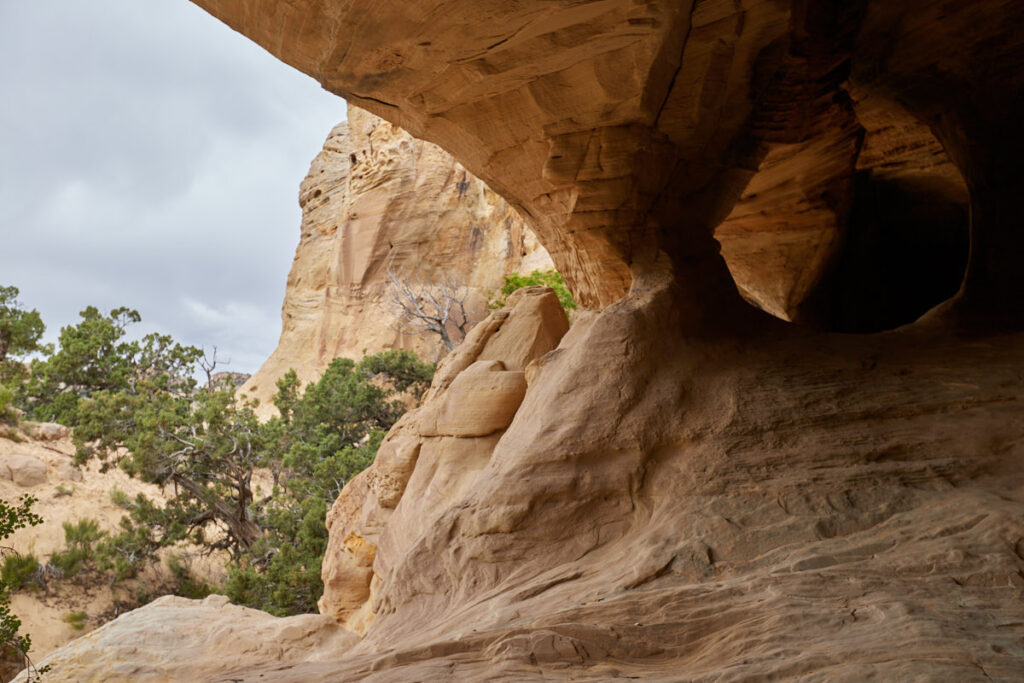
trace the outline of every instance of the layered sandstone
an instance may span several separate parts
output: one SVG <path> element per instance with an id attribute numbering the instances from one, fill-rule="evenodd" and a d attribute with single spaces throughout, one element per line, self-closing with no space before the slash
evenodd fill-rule
<path id="1" fill-rule="evenodd" d="M 436 524 L 447 508 L 477 485 L 506 429 L 512 424 L 538 368 L 537 360 L 556 348 L 569 327 L 565 313 L 550 288 L 521 288 L 509 298 L 508 307 L 491 315 L 468 335 L 464 343 L 441 363 L 422 407 L 405 414 L 384 440 L 373 465 L 349 482 L 326 519 L 331 538 L 323 566 L 325 590 L 319 604 L 320 612 L 331 615 L 357 633 L 365 633 L 378 609 L 375 600 L 393 591 L 391 568 L 403 563 L 412 543 Z"/>
<path id="2" fill-rule="evenodd" d="M 1003 0 L 962 3 L 929 0 L 791 3 L 750 0 L 443 3 L 439 0 L 287 2 L 256 12 L 247 0 L 196 0 L 199 4 L 339 94 L 446 148 L 526 215 L 580 300 L 601 314 L 579 322 L 531 375 L 522 404 L 499 441 L 468 449 L 458 436 L 428 462 L 488 462 L 477 478 L 443 501 L 384 494 L 400 519 L 435 520 L 409 534 L 396 519 L 377 529 L 382 546 L 359 556 L 371 586 L 355 625 L 366 634 L 337 670 L 352 674 L 393 667 L 395 678 L 442 670 L 538 677 L 568 666 L 574 676 L 753 677 L 757 676 L 1012 677 L 1021 673 L 1019 584 L 1022 570 L 1021 412 L 1017 402 L 1024 288 L 1021 235 L 1012 206 L 1022 184 L 1024 85 L 1024 5 Z M 826 329 L 872 331 L 906 325 L 948 296 L 955 299 L 915 327 L 875 338 L 839 337 L 792 328 L 763 318 L 738 299 L 736 286 L 765 310 Z M 414 447 L 397 458 L 413 482 L 421 466 Z M 352 483 L 347 506 L 367 511 L 375 504 Z"/>
<path id="3" fill-rule="evenodd" d="M 1024 413 L 1019 402 L 1024 345 L 1024 252 L 1015 207 L 1023 182 L 1024 4 L 1007 0 L 882 2 L 540 0 L 445 3 L 440 0 L 195 0 L 330 89 L 446 148 L 526 215 L 582 303 L 591 306 L 549 352 L 526 332 L 492 358 L 485 351 L 530 298 L 478 325 L 478 337 L 443 363 L 425 406 L 394 428 L 374 467 L 350 482 L 333 508 L 323 607 L 362 639 L 330 661 L 253 664 L 218 680 L 764 680 L 1018 680 L 1024 676 L 1024 467 Z M 947 293 L 955 298 L 916 322 L 880 335 L 840 335 L 782 322 L 747 305 L 735 284 L 767 310 L 829 329 L 874 330 L 908 324 Z"/>
<path id="4" fill-rule="evenodd" d="M 707 302 L 731 296 L 732 285 L 711 235 L 719 228 L 746 294 L 768 309 L 831 327 L 829 306 L 812 300 L 801 317 L 801 305 L 819 289 L 857 309 L 856 286 L 828 283 L 832 266 L 845 275 L 845 250 L 899 251 L 909 257 L 936 251 L 948 270 L 921 267 L 921 277 L 941 280 L 921 303 L 916 294 L 904 302 L 898 274 L 882 273 L 866 308 L 893 309 L 897 324 L 909 322 L 956 287 L 966 255 L 966 202 L 971 202 L 973 250 L 956 317 L 967 318 L 1009 299 L 1019 311 L 1023 288 L 1007 258 L 1022 251 L 998 196 L 1014 195 L 1022 179 L 1012 156 L 1024 144 L 1014 124 L 1024 106 L 1021 83 L 1021 5 L 1008 0 L 956 3 L 928 0 L 790 3 L 755 0 L 507 2 L 492 0 L 453 7 L 438 0 L 316 0 L 258 5 L 248 0 L 195 0 L 200 5 L 339 94 L 445 148 L 526 215 L 584 306 L 604 306 L 626 293 L 637 264 L 654 263 L 659 252 L 669 254 L 677 277 L 704 291 Z M 876 329 L 893 323 L 866 318 L 839 328 Z M 914 219 L 937 214 L 938 235 Z M 862 272 L 877 265 L 863 256 L 849 267 Z"/>
<path id="5" fill-rule="evenodd" d="M 363 638 L 357 643 L 298 651 L 271 664 L 262 657 L 228 672 L 214 656 L 198 671 L 215 681 L 595 680 L 1017 680 L 1024 671 L 1020 596 L 1024 583 L 1024 426 L 1018 396 L 1024 341 L 1019 333 L 963 342 L 929 325 L 873 337 L 821 335 L 757 315 L 742 322 L 706 320 L 701 336 L 692 333 L 693 294 L 661 276 L 643 275 L 629 295 L 600 313 L 582 316 L 550 352 L 532 342 L 557 338 L 565 327 L 551 324 L 557 305 L 550 294 L 528 292 L 510 311 L 495 312 L 443 363 L 423 407 L 405 417 L 390 433 L 374 465 L 349 483 L 332 510 L 322 609 Z M 176 639 L 155 640 L 163 627 L 140 619 L 108 625 L 110 639 L 148 643 L 144 655 L 121 652 L 90 668 L 94 644 L 80 641 L 48 661 L 84 680 L 103 680 L 107 666 L 170 660 Z M 466 404 L 459 436 L 433 428 L 469 377 L 522 373 L 527 383 L 524 395 L 502 388 L 499 411 Z M 258 653 L 271 645 L 256 631 L 240 641 Z M 137 680 L 164 680 L 151 669 Z"/>
<path id="6" fill-rule="evenodd" d="M 270 665 L 281 661 L 316 660 L 318 652 L 344 652 L 356 639 L 323 616 L 309 615 L 275 618 L 257 610 L 231 605 L 225 596 L 214 595 L 200 601 L 171 596 L 165 596 L 87 634 L 45 661 L 54 669 L 46 677 L 63 681 L 102 681 L 106 683 L 208 681 L 240 667 L 255 664 Z M 17 680 L 25 681 L 23 673 Z"/>
<path id="7" fill-rule="evenodd" d="M 243 394 L 260 400 L 266 414 L 279 377 L 293 367 L 304 381 L 316 380 L 334 357 L 358 359 L 366 354 L 394 348 L 411 349 L 429 361 L 436 361 L 445 348 L 434 334 L 403 334 L 387 292 L 389 271 L 414 283 L 438 282 L 448 278 L 468 289 L 467 306 L 474 323 L 485 317 L 488 294 L 502 287 L 504 274 L 552 268 L 550 258 L 520 217 L 508 204 L 445 152 L 356 107 L 349 107 L 347 120 L 332 131 L 301 186 L 299 198 L 303 213 L 300 240 L 288 279 L 282 311 L 282 330 L 278 346 L 261 368 L 242 387 Z"/>

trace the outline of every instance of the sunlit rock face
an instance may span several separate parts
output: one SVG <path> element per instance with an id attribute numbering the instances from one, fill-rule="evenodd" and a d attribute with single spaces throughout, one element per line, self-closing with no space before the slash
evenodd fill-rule
<path id="1" fill-rule="evenodd" d="M 277 618 L 260 611 L 233 605 L 224 596 L 214 595 L 202 600 L 191 600 L 174 596 L 164 596 L 82 636 L 46 659 L 52 671 L 46 676 L 58 681 L 117 683 L 199 681 L 222 680 L 225 673 L 243 666 L 272 665 L 286 659 L 295 662 L 316 658 L 317 652 L 330 651 L 342 652 L 353 644 L 355 637 L 320 615 L 298 615 L 286 618 Z M 16 680 L 20 683 L 33 683 L 46 678 L 27 675 L 24 671 Z M 39 663 L 40 669 L 48 665 Z"/>
<path id="2" fill-rule="evenodd" d="M 388 595 L 398 586 L 390 576 L 393 567 L 404 567 L 414 543 L 437 523 L 450 504 L 473 492 L 507 428 L 511 425 L 540 366 L 536 361 L 555 349 L 569 327 L 565 313 L 551 289 L 535 287 L 517 290 L 510 298 L 507 309 L 494 312 L 471 332 L 466 341 L 443 361 L 421 408 L 407 413 L 384 440 L 373 465 L 349 482 L 328 516 L 330 543 L 323 566 L 325 589 L 319 608 L 361 635 L 368 629 L 377 611 L 371 600 L 375 592 Z"/>
<path id="3" fill-rule="evenodd" d="M 354 358 L 388 349 L 407 348 L 433 363 L 445 350 L 436 334 L 403 334 L 387 293 L 389 270 L 409 283 L 431 283 L 449 279 L 467 289 L 466 305 L 473 323 L 486 317 L 488 294 L 502 287 L 504 274 L 553 267 L 546 252 L 514 209 L 442 150 L 361 109 L 350 106 L 347 119 L 332 131 L 301 186 L 299 199 L 303 212 L 301 236 L 289 276 L 282 308 L 282 333 L 275 352 L 242 388 L 243 396 L 260 399 L 262 414 L 270 414 L 276 380 L 293 367 L 304 382 L 316 380 L 334 357 Z"/>
<path id="4" fill-rule="evenodd" d="M 198 4 L 345 97 L 443 146 L 519 209 L 589 307 L 561 337 L 546 325 L 523 326 L 508 346 L 499 340 L 521 307 L 544 298 L 539 292 L 490 319 L 443 365 L 424 407 L 395 427 L 373 468 L 351 481 L 333 508 L 323 609 L 362 639 L 332 659 L 253 666 L 230 674 L 240 680 L 607 680 L 627 677 L 648 680 L 1016 680 L 1024 676 L 1024 605 L 1024 416 L 1019 399 L 1024 350 L 1021 233 L 1013 207 L 1024 184 L 1021 120 L 1024 113 L 1024 5 L 1017 2 L 869 2 L 538 0 L 449 3 L 433 0 L 197 0 Z M 883 335 L 845 335 L 823 330 L 869 331 L 904 325 Z M 948 294 L 953 299 L 912 322 Z"/>

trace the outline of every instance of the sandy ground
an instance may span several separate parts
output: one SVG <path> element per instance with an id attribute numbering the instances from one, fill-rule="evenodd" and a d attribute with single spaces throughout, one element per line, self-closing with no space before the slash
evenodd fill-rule
<path id="1" fill-rule="evenodd" d="M 64 548 L 63 523 L 89 518 L 99 520 L 102 529 L 115 530 L 125 511 L 113 503 L 110 492 L 115 486 L 133 499 L 139 491 L 153 498 L 162 498 L 160 488 L 132 479 L 118 468 L 100 473 L 98 461 L 81 468 L 82 481 L 64 479 L 61 474 L 71 462 L 75 449 L 69 437 L 51 441 L 43 441 L 22 437 L 20 442 L 0 436 L 0 455 L 29 455 L 41 460 L 47 465 L 47 482 L 24 488 L 7 479 L 0 479 L 0 498 L 13 503 L 26 492 L 39 500 L 32 509 L 44 519 L 43 525 L 20 530 L 1 544 L 21 553 L 32 552 L 44 566 L 51 553 Z M 94 585 L 80 579 L 49 580 L 45 591 L 20 590 L 12 597 L 12 610 L 23 622 L 22 632 L 32 637 L 31 655 L 36 662 L 47 653 L 88 632 L 117 616 L 118 604 L 137 603 L 139 594 L 143 593 L 154 599 L 159 596 L 158 588 L 168 575 L 166 568 L 146 572 L 138 581 L 126 582 L 113 589 L 104 582 Z M 217 580 L 223 576 L 222 562 L 205 558 L 192 558 L 193 573 L 207 580 Z M 87 617 L 82 628 L 76 629 L 65 620 L 68 614 L 85 612 Z"/>

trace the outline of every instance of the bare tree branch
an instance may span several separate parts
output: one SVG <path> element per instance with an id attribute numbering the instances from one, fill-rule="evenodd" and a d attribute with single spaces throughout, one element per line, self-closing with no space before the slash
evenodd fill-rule
<path id="1" fill-rule="evenodd" d="M 387 272 L 386 300 L 397 321 L 394 329 L 404 334 L 437 334 L 444 344 L 447 351 L 451 351 L 465 336 L 472 323 L 465 309 L 465 303 L 469 290 L 449 275 L 437 281 L 426 283 L 410 278 L 403 269 L 397 273 L 389 268 Z"/>

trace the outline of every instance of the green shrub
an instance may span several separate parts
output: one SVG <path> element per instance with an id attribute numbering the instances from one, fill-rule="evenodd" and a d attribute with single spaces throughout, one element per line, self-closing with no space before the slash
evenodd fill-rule
<path id="1" fill-rule="evenodd" d="M 127 340 L 129 327 L 142 321 L 138 312 L 127 308 L 115 308 L 105 315 L 91 305 L 81 312 L 79 324 L 62 327 L 56 352 L 32 362 L 28 380 L 21 385 L 18 396 L 21 406 L 37 420 L 58 422 L 73 427 L 89 417 L 82 413 L 82 408 L 103 393 L 137 395 L 141 380 L 160 381 L 161 377 L 177 378 L 187 374 L 193 364 L 203 353 L 197 348 L 178 345 L 170 336 L 151 333 L 136 341 Z"/>
<path id="2" fill-rule="evenodd" d="M 180 510 L 173 506 L 161 507 L 140 493 L 131 506 L 130 513 L 120 519 L 120 531 L 106 536 L 96 544 L 96 566 L 100 572 L 112 572 L 112 581 L 120 581 L 134 577 L 150 562 L 156 558 L 155 554 L 160 548 L 170 546 L 182 540 L 191 540 L 198 545 L 203 545 L 202 528 L 191 530 L 193 536 L 189 537 L 190 530 L 186 516 L 199 514 L 197 505 L 188 505 Z"/>
<path id="3" fill-rule="evenodd" d="M 523 287 L 530 286 L 546 286 L 551 288 L 555 293 L 562 307 L 568 312 L 576 309 L 577 305 L 567 287 L 561 274 L 554 270 L 541 271 L 535 270 L 528 275 L 512 274 L 504 277 L 504 284 L 497 294 L 492 294 L 488 304 L 489 308 L 496 309 L 504 307 L 510 294 Z"/>
<path id="4" fill-rule="evenodd" d="M 422 362 L 415 354 L 407 350 L 388 350 L 366 357 L 356 366 L 358 372 L 371 379 L 383 378 L 397 392 L 408 392 L 418 400 L 430 385 L 435 369 L 435 365 Z"/>
<path id="5" fill-rule="evenodd" d="M 114 486 L 109 491 L 111 502 L 121 508 L 127 510 L 131 509 L 132 505 L 132 501 L 128 494 L 123 491 L 116 486 Z"/>
<path id="6" fill-rule="evenodd" d="M 282 415 L 261 426 L 266 462 L 281 469 L 279 486 L 273 499 L 262 512 L 263 535 L 242 561 L 230 569 L 224 591 L 233 602 L 280 615 L 315 612 L 317 601 L 322 594 L 321 565 L 328 538 L 325 522 L 326 512 L 345 484 L 372 463 L 383 437 L 405 410 L 405 405 L 394 399 L 397 391 L 419 398 L 431 382 L 435 366 L 421 362 L 409 351 L 392 351 L 365 357 L 359 364 L 347 359 L 335 359 L 320 380 L 302 389 L 294 372 L 289 372 L 279 381 L 275 404 Z"/>
<path id="7" fill-rule="evenodd" d="M 14 393 L 11 387 L 17 386 L 24 378 L 26 371 L 23 359 L 33 353 L 48 353 L 52 350 L 50 346 L 40 343 L 46 328 L 37 310 L 26 310 L 17 299 L 19 292 L 18 288 L 11 286 L 0 286 L 0 421 L 8 420 L 12 417 L 8 410 Z"/>
<path id="8" fill-rule="evenodd" d="M 291 507 L 277 507 L 270 511 L 267 536 L 255 550 L 252 564 L 231 568 L 224 590 L 233 603 L 257 608 L 278 616 L 317 612 L 316 604 L 323 591 L 321 566 L 328 538 L 324 521 L 328 505 L 322 497 L 308 497 Z"/>
<path id="9" fill-rule="evenodd" d="M 22 554 L 16 553 L 10 553 L 4 557 L 2 566 L 0 566 L 0 578 L 7 589 L 13 592 L 23 588 L 38 588 L 38 571 L 40 566 L 37 558 L 31 553 Z"/>
<path id="10" fill-rule="evenodd" d="M 79 465 L 96 457 L 104 468 L 115 466 L 136 478 L 162 486 L 169 495 L 159 503 L 140 493 L 134 498 L 113 487 L 110 500 L 127 512 L 118 531 L 104 533 L 94 519 L 65 525 L 66 547 L 50 557 L 51 568 L 69 578 L 86 571 L 116 582 L 133 577 L 160 557 L 159 550 L 185 544 L 198 545 L 204 552 L 227 551 L 232 558 L 228 591 L 238 602 L 279 614 L 314 612 L 322 590 L 320 567 L 327 540 L 325 512 L 347 482 L 372 462 L 384 434 L 428 387 L 435 369 L 407 351 L 390 351 L 361 360 L 335 359 L 319 381 L 303 387 L 293 371 L 281 380 L 275 402 L 282 415 L 261 425 L 250 405 L 238 399 L 232 386 L 213 381 L 216 358 L 205 358 L 198 349 L 181 346 L 165 335 L 147 335 L 140 341 L 127 341 L 126 328 L 140 320 L 137 312 L 118 308 L 106 315 L 88 307 L 77 325 L 63 328 L 57 353 L 35 362 L 17 397 L 38 419 L 56 420 L 73 427 Z M 186 565 L 177 560 L 170 564 L 174 585 L 160 588 L 193 598 L 208 595 L 214 588 L 194 578 Z M 273 470 L 275 487 L 269 497 L 258 496 L 251 483 L 257 467 Z M 208 378 L 205 384 L 197 382 L 196 362 Z"/>
<path id="11" fill-rule="evenodd" d="M 17 411 L 14 406 L 15 395 L 15 390 L 0 381 L 0 424 L 6 424 L 14 427 L 18 426 L 19 420 L 19 416 Z"/>
<path id="12" fill-rule="evenodd" d="M 197 580 L 193 575 L 187 561 L 178 555 L 174 555 L 169 558 L 168 564 L 174 583 L 171 591 L 176 595 L 192 599 L 202 599 L 215 592 L 215 587 L 205 582 Z"/>
<path id="13" fill-rule="evenodd" d="M 79 611 L 77 612 L 72 612 L 65 615 L 62 620 L 76 630 L 84 630 L 88 617 L 87 613 L 83 611 Z"/>
<path id="14" fill-rule="evenodd" d="M 91 562 L 95 561 L 95 554 L 94 545 L 106 536 L 106 532 L 100 530 L 98 521 L 91 519 L 82 519 L 76 524 L 64 522 L 66 549 L 52 554 L 49 563 L 61 571 L 66 579 L 76 575 Z"/>
<path id="15" fill-rule="evenodd" d="M 39 675 L 44 673 L 48 667 L 35 668 L 28 654 L 31 647 L 31 640 L 30 636 L 19 633 L 22 622 L 10 609 L 10 586 L 0 571 L 0 657 L 5 663 L 14 662 L 18 669 L 26 669 L 28 682 L 38 680 Z M 0 500 L 0 540 L 5 539 L 19 529 L 42 524 L 42 518 L 30 510 L 36 500 L 33 496 L 23 495 L 15 505 Z"/>

